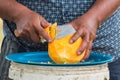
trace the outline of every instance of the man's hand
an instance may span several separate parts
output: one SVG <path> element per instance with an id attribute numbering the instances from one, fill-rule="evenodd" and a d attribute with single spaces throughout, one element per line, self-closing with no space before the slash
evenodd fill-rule
<path id="1" fill-rule="evenodd" d="M 70 43 L 72 43 L 76 41 L 79 37 L 82 37 L 83 41 L 81 45 L 78 50 L 78 55 L 80 55 L 86 48 L 86 53 L 83 60 L 89 57 L 90 52 L 92 48 L 92 43 L 93 41 L 96 37 L 96 32 L 99 24 L 98 23 L 96 19 L 94 18 L 92 18 L 88 15 L 84 15 L 80 17 L 71 22 L 71 23 L 76 30 L 76 32 L 72 38 L 71 37 Z"/>
<path id="2" fill-rule="evenodd" d="M 0 0 L 1 4 L 0 2 L 0 17 L 4 19 L 9 20 L 15 23 L 16 23 L 17 27 L 17 30 L 16 31 L 18 32 L 17 37 L 20 37 L 30 41 L 37 42 L 35 43 L 40 42 L 39 38 L 41 38 L 38 36 L 41 36 L 47 40 L 49 42 L 51 42 L 52 39 L 50 37 L 44 30 L 44 28 L 49 26 L 50 24 L 40 15 L 32 11 L 23 5 L 19 3 L 15 0 Z"/>
<path id="3" fill-rule="evenodd" d="M 116 1 L 111 0 L 107 1 L 109 0 L 96 0 L 96 2 L 94 4 L 85 14 L 71 22 L 71 23 L 76 30 L 77 31 L 71 39 L 70 42 L 72 43 L 76 41 L 79 37 L 82 37 L 83 41 L 82 44 L 78 50 L 78 54 L 82 53 L 85 48 L 86 50 L 86 54 L 84 58 L 85 59 L 89 57 L 90 51 L 92 47 L 92 43 L 93 41 L 96 37 L 96 35 L 97 29 L 102 22 L 110 16 L 112 15 L 110 14 L 114 14 L 113 13 L 120 5 L 120 0 L 114 0 Z"/>
<path id="4" fill-rule="evenodd" d="M 40 15 L 32 11 L 29 12 L 29 11 L 21 15 L 21 17 L 18 17 L 20 18 L 16 20 L 17 30 L 18 32 L 17 37 L 19 37 L 27 40 L 33 42 L 37 43 L 40 42 L 40 34 L 42 36 L 49 42 L 52 40 L 49 35 L 45 32 L 44 28 L 45 28 L 47 27 L 51 24 L 49 23 Z"/>

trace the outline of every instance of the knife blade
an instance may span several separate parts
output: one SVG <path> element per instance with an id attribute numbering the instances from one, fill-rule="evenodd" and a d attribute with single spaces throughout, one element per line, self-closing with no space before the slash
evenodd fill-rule
<path id="1" fill-rule="evenodd" d="M 71 34 L 75 33 L 76 32 L 72 25 L 70 24 L 67 24 L 63 25 L 58 25 L 56 28 L 57 32 L 56 35 L 56 39 L 62 38 Z"/>
<path id="2" fill-rule="evenodd" d="M 55 39 L 59 39 L 74 33 L 76 32 L 72 25 L 70 24 L 66 24 L 62 25 L 58 25 L 56 28 L 56 34 Z M 16 37 L 19 37 L 19 34 L 17 29 L 13 31 L 15 32 L 14 33 Z M 40 38 L 42 43 L 46 42 L 46 41 L 41 35 Z"/>

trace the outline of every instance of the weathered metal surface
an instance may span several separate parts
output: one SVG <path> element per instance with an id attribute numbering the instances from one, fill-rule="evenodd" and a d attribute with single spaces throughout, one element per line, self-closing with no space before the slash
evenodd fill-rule
<path id="1" fill-rule="evenodd" d="M 66 67 L 62 67 L 46 66 L 42 66 L 28 65 L 16 63 L 12 62 L 11 65 L 10 69 L 9 70 L 9 77 L 14 80 L 109 80 L 109 71 L 107 67 L 107 64 L 98 65 L 94 66 L 82 66 Z"/>

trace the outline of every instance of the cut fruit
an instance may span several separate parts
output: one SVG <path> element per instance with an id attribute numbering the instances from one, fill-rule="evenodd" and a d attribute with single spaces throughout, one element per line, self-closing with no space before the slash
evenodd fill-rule
<path id="1" fill-rule="evenodd" d="M 82 54 L 81 52 L 81 55 L 77 55 L 77 51 L 80 46 L 82 42 L 82 38 L 80 38 L 72 44 L 69 43 L 69 41 L 73 35 L 74 34 L 71 34 L 65 37 L 59 39 L 55 39 L 56 33 L 57 33 L 56 30 L 57 23 L 55 23 L 49 27 L 45 29 L 50 36 L 54 39 L 51 43 L 48 43 L 48 53 L 50 57 L 55 63 L 60 64 L 69 64 L 76 63 L 80 62 L 83 58 L 85 54 L 85 49 Z"/>

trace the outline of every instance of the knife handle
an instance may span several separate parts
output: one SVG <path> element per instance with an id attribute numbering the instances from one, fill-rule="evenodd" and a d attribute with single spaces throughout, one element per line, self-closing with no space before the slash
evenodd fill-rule
<path id="1" fill-rule="evenodd" d="M 40 42 L 43 42 L 41 43 L 47 42 L 40 34 L 39 36 Z M 14 30 L 14 34 L 16 37 L 20 37 L 19 33 L 17 29 Z"/>

